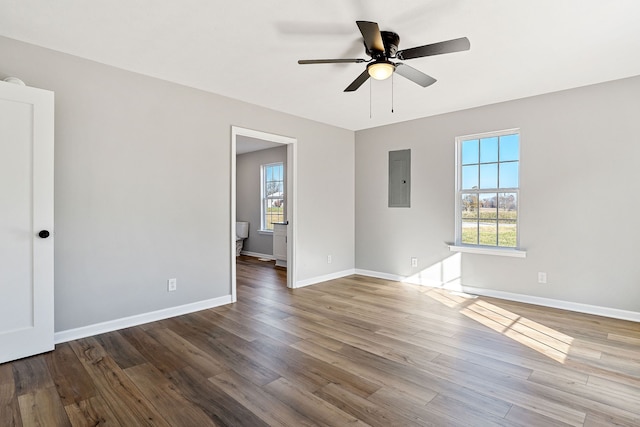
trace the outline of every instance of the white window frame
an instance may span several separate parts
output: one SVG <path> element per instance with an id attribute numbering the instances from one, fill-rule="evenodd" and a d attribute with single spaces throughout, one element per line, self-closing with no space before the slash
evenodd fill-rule
<path id="1" fill-rule="evenodd" d="M 522 136 L 519 128 L 505 130 L 460 136 L 456 138 L 456 156 L 455 203 L 455 243 L 449 246 L 451 251 L 474 253 L 515 257 L 526 257 L 526 252 L 520 248 L 520 196 L 522 163 L 521 146 Z M 518 187 L 514 188 L 501 188 L 481 189 L 473 190 L 479 195 L 484 194 L 507 193 L 515 193 L 517 198 L 516 239 L 516 247 L 493 246 L 477 244 L 462 243 L 462 194 L 471 192 L 468 190 L 462 190 L 462 142 L 470 140 L 504 136 L 513 134 L 519 134 L 519 154 Z M 500 164 L 500 158 L 497 163 Z"/>
<path id="2" fill-rule="evenodd" d="M 286 207 L 286 196 L 285 185 L 286 185 L 284 162 L 274 162 L 272 163 L 264 164 L 260 166 L 260 192 L 261 202 L 260 200 L 261 208 L 261 226 L 259 231 L 262 233 L 272 234 L 274 230 L 267 228 L 267 219 L 266 217 L 268 201 L 271 200 L 282 199 Z M 280 166 L 282 169 L 282 197 L 266 196 L 266 190 L 267 183 L 266 168 L 275 166 Z"/>

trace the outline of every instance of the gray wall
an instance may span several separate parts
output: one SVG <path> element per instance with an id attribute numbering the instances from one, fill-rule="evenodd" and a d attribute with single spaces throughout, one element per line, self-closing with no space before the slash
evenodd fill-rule
<path id="1" fill-rule="evenodd" d="M 640 312 L 640 263 L 637 258 L 640 228 L 636 226 L 635 214 L 640 211 L 640 201 L 632 189 L 638 181 L 638 160 L 640 156 L 640 77 L 622 80 L 509 102 L 363 131 L 356 132 L 356 268 L 402 276 L 439 274 L 442 261 L 453 256 L 444 243 L 454 241 L 455 136 L 520 127 L 521 133 L 520 245 L 527 251 L 526 259 L 462 253 L 461 280 L 463 285 Z M 412 197 L 410 209 L 387 208 L 387 172 L 388 150 L 412 149 Z M 548 273 L 548 284 L 537 284 L 538 271 Z M 411 256 L 419 257 L 419 268 L 410 268 Z"/>
<path id="2" fill-rule="evenodd" d="M 55 330 L 61 331 L 213 298 L 230 295 L 230 217 L 231 125 L 294 137 L 298 139 L 298 219 L 297 230 L 298 280 L 306 280 L 354 267 L 354 133 L 116 68 L 0 37 L 0 49 L 3 58 L 0 77 L 17 76 L 29 85 L 55 91 Z M 337 201 L 342 209 L 327 212 L 320 201 L 330 199 Z M 166 279 L 177 277 L 178 291 L 166 292 Z M 341 185 L 328 185 L 317 176 L 329 176 Z M 326 263 L 326 250 L 334 254 L 332 265 Z M 330 155 L 339 150 L 340 157 Z"/>
<path id="3" fill-rule="evenodd" d="M 640 312 L 640 264 L 636 261 L 634 244 L 640 236 L 632 215 L 640 210 L 640 202 L 627 187 L 637 182 L 640 77 L 485 107 L 355 133 L 0 37 L 3 60 L 0 77 L 17 76 L 30 85 L 56 92 L 55 251 L 55 288 L 56 332 L 230 294 L 230 129 L 232 125 L 298 138 L 297 280 L 302 281 L 356 268 L 408 276 L 452 257 L 445 244 L 454 238 L 454 138 L 459 135 L 517 127 L 522 131 L 521 245 L 529 252 L 526 259 L 462 254 L 462 281 L 467 285 Z M 412 208 L 387 209 L 386 176 L 388 150 L 412 149 Z M 166 293 L 166 279 L 178 278 L 178 292 Z M 538 271 L 547 271 L 549 284 L 539 285 L 536 280 Z M 420 259 L 419 269 L 410 268 L 411 255 Z M 333 264 L 325 262 L 331 253 Z"/>
<path id="4" fill-rule="evenodd" d="M 261 221 L 261 184 L 260 167 L 264 164 L 280 162 L 284 163 L 285 171 L 287 166 L 287 145 L 243 154 L 237 156 L 236 170 L 237 174 L 236 187 L 236 216 L 238 221 L 250 221 L 250 227 L 249 238 L 245 240 L 243 250 L 260 254 L 273 255 L 273 238 L 271 234 L 259 233 Z M 287 176 L 285 172 L 285 189 Z"/>

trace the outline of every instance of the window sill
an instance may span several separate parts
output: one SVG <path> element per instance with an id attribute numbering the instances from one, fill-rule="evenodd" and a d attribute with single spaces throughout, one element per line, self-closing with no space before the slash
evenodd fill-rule
<path id="1" fill-rule="evenodd" d="M 467 246 L 463 246 L 457 245 L 447 244 L 450 251 L 455 252 L 461 252 L 478 254 L 491 255 L 511 257 L 524 258 L 526 257 L 526 251 L 517 249 L 505 248 L 499 248 Z"/>
<path id="2" fill-rule="evenodd" d="M 263 235 L 274 235 L 273 230 L 257 230 L 258 234 Z"/>

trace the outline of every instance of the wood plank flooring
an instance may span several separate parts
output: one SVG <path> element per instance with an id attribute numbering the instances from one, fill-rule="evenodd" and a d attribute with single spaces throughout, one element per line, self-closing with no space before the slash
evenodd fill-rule
<path id="1" fill-rule="evenodd" d="M 474 298 L 430 288 L 357 276 L 352 276 L 296 290 L 285 289 L 285 272 L 255 258 L 238 258 L 238 303 L 62 344 L 50 353 L 0 365 L 0 426 L 366 426 L 640 426 L 640 324 L 486 298 Z"/>

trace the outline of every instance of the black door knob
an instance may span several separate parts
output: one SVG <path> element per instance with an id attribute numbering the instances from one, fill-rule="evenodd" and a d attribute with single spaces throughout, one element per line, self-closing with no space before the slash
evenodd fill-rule
<path id="1" fill-rule="evenodd" d="M 45 238 L 49 237 L 50 233 L 49 231 L 45 230 L 41 230 L 38 234 L 39 237 L 44 239 Z"/>

